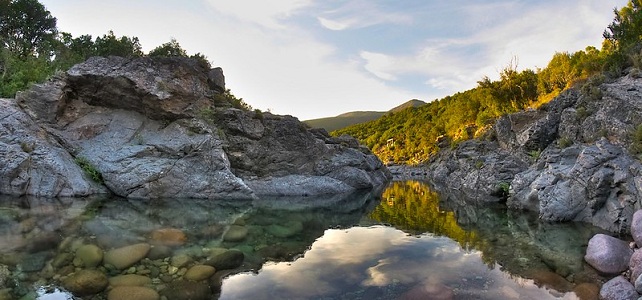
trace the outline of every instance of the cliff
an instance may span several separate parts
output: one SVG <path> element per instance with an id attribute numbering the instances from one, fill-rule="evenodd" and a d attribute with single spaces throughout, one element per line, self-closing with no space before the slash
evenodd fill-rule
<path id="1" fill-rule="evenodd" d="M 49 80 L 17 95 L 15 99 L 0 99 L 0 149 L 3 159 L 0 163 L 0 194 L 45 196 L 49 197 L 80 196 L 110 192 L 122 197 L 139 198 L 185 197 L 190 198 L 255 198 L 262 195 L 314 195 L 351 192 L 381 185 L 390 179 L 390 173 L 374 155 L 350 137 L 331 138 L 324 130 L 310 129 L 293 117 L 238 109 L 224 97 L 225 81 L 221 68 L 208 69 L 194 60 L 183 58 L 146 58 L 94 57 Z"/>
<path id="2" fill-rule="evenodd" d="M 632 71 L 625 76 L 605 82 L 604 77 L 597 77 L 590 80 L 580 88 L 570 89 L 539 109 L 503 116 L 483 138 L 465 141 L 451 149 L 443 149 L 426 168 L 427 176 L 437 189 L 449 197 L 461 198 L 470 203 L 505 202 L 509 209 L 536 211 L 541 219 L 548 221 L 581 221 L 590 223 L 613 232 L 628 233 L 633 213 L 642 207 L 642 166 L 637 155 L 642 143 L 642 82 L 637 72 Z"/>

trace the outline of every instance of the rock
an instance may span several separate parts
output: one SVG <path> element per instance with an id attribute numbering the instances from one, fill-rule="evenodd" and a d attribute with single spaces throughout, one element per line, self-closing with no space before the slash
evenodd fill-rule
<path id="1" fill-rule="evenodd" d="M 107 299 L 110 300 L 156 300 L 160 299 L 160 295 L 156 291 L 152 289 L 147 287 L 135 286 L 118 286 L 111 290 L 108 294 Z"/>
<path id="2" fill-rule="evenodd" d="M 147 257 L 152 260 L 163 259 L 172 255 L 172 250 L 170 247 L 161 245 L 153 245 L 150 250 Z"/>
<path id="3" fill-rule="evenodd" d="M 637 300 L 639 296 L 634 287 L 631 283 L 622 276 L 618 276 L 603 284 L 600 290 L 600 299 L 607 300 Z"/>
<path id="4" fill-rule="evenodd" d="M 195 265 L 188 269 L 183 278 L 187 280 L 198 281 L 206 280 L 216 273 L 216 269 L 214 267 L 206 265 Z"/>
<path id="5" fill-rule="evenodd" d="M 223 236 L 223 240 L 229 242 L 237 242 L 241 241 L 245 239 L 248 233 L 248 229 L 246 227 L 237 225 L 231 225 L 227 231 Z"/>
<path id="6" fill-rule="evenodd" d="M 271 234 L 276 237 L 285 238 L 293 236 L 303 231 L 303 223 L 296 221 L 290 221 L 282 225 L 276 224 L 272 224 L 267 227 L 267 232 Z"/>
<path id="7" fill-rule="evenodd" d="M 87 296 L 96 294 L 101 292 L 110 284 L 105 274 L 99 271 L 95 270 L 80 270 L 65 279 L 62 284 L 67 290 L 71 291 L 74 295 L 81 296 Z"/>
<path id="8" fill-rule="evenodd" d="M 208 300 L 212 297 L 210 289 L 207 283 L 203 282 L 183 281 L 174 281 L 170 283 L 169 282 L 166 288 L 161 291 L 161 295 L 168 299 L 177 300 Z"/>
<path id="9" fill-rule="evenodd" d="M 185 244 L 187 240 L 187 237 L 183 231 L 178 229 L 172 228 L 163 228 L 152 231 L 150 239 L 153 244 L 157 244 L 169 246 L 179 246 Z"/>
<path id="10" fill-rule="evenodd" d="M 5 287 L 8 279 L 10 278 L 11 274 L 11 273 L 8 266 L 0 264 L 0 287 Z"/>
<path id="11" fill-rule="evenodd" d="M 180 268 L 192 262 L 193 260 L 189 255 L 183 254 L 178 254 L 180 255 L 173 256 L 170 261 L 170 264 L 175 267 Z"/>
<path id="12" fill-rule="evenodd" d="M 618 274 L 628 269 L 630 259 L 633 253 L 626 242 L 610 236 L 602 234 L 597 234 L 589 240 L 586 252 L 585 259 L 589 264 L 602 273 L 614 275 L 614 274 Z"/>
<path id="13" fill-rule="evenodd" d="M 204 264 L 212 266 L 217 270 L 222 270 L 233 269 L 241 266 L 245 258 L 244 254 L 240 251 L 235 249 L 231 249 L 226 251 L 217 253 L 213 253 L 205 260 Z"/>
<path id="14" fill-rule="evenodd" d="M 638 210 L 633 214 L 631 224 L 631 234 L 638 247 L 642 247 L 642 210 Z"/>
<path id="15" fill-rule="evenodd" d="M 136 244 L 115 249 L 107 251 L 104 255 L 104 263 L 111 265 L 121 270 L 128 268 L 132 266 L 147 256 L 147 255 L 150 250 L 150 245 L 145 243 Z"/>
<path id="16" fill-rule="evenodd" d="M 27 255 L 21 262 L 21 267 L 23 271 L 28 272 L 36 272 L 41 270 L 45 267 L 46 261 L 50 258 L 52 254 L 48 251 L 43 251 L 45 252 L 40 252 Z"/>
<path id="17" fill-rule="evenodd" d="M 638 277 L 638 276 L 642 274 L 642 250 L 640 249 L 636 249 L 633 253 L 630 259 L 629 264 L 629 268 L 631 272 L 630 276 L 631 282 L 633 284 Z"/>
<path id="18" fill-rule="evenodd" d="M 51 136 L 18 107 L 14 101 L 7 99 L 0 99 L 0 125 L 7 134 L 0 135 L 0 152 L 4 156 L 0 166 L 0 194 L 21 195 L 34 195 L 47 197 L 82 196 L 106 192 L 106 190 L 92 181 L 75 162 L 73 157 Z M 40 98 L 30 100 L 39 104 Z"/>
<path id="19" fill-rule="evenodd" d="M 128 274 L 124 275 L 120 275 L 113 277 L 109 278 L 109 283 L 112 287 L 121 286 L 144 286 L 149 285 L 153 282 L 149 277 L 133 274 Z"/>
<path id="20" fill-rule="evenodd" d="M 82 263 L 85 268 L 94 268 L 98 266 L 102 262 L 104 254 L 102 248 L 92 244 L 87 245 L 80 246 L 76 251 L 76 258 L 81 259 Z"/>
<path id="21" fill-rule="evenodd" d="M 635 279 L 634 283 L 634 287 L 637 293 L 642 294 L 642 275 L 640 275 Z"/>
<path id="22" fill-rule="evenodd" d="M 259 195 L 282 195 L 305 196 L 352 192 L 385 184 L 392 176 L 377 157 L 351 137 L 332 137 L 309 129 L 295 117 L 232 108 L 239 105 L 220 93 L 225 92 L 223 71 L 219 68 L 210 69 L 197 60 L 185 58 L 149 58 L 93 57 L 46 83 L 21 94 L 16 102 L 4 99 L 0 101 L 0 125 L 12 134 L 0 136 L 0 151 L 5 159 L 0 162 L 0 194 L 58 196 L 83 196 L 110 191 L 119 196 L 130 198 L 162 198 L 257 199 Z M 78 165 L 77 160 L 94 178 L 93 182 Z"/>
<path id="23" fill-rule="evenodd" d="M 599 300 L 600 287 L 595 284 L 589 283 L 581 283 L 576 286 L 573 290 L 574 293 L 582 300 Z"/>
<path id="24" fill-rule="evenodd" d="M 71 263 L 74 258 L 74 257 L 71 253 L 63 252 L 55 256 L 51 263 L 53 267 L 57 269 L 65 266 Z"/>

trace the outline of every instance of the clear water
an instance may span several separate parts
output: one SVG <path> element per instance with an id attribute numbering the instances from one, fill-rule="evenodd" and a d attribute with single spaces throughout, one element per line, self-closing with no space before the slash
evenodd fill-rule
<path id="1" fill-rule="evenodd" d="M 452 200 L 445 204 L 424 182 L 394 182 L 382 192 L 327 198 L 281 198 L 246 201 L 87 199 L 50 200 L 34 198 L 0 198 L 0 299 L 80 299 L 65 291 L 61 283 L 69 274 L 80 269 L 72 260 L 75 248 L 83 244 L 94 244 L 105 250 L 137 243 L 149 243 L 160 249 L 152 234 L 159 228 L 179 229 L 186 237 L 179 245 L 164 246 L 166 255 L 142 260 L 133 267 L 122 271 L 103 266 L 97 268 L 110 277 L 125 273 L 138 273 L 153 279 L 150 287 L 163 294 L 174 282 L 181 280 L 181 270 L 169 276 L 166 266 L 170 256 L 188 255 L 195 265 L 204 261 L 212 249 L 238 249 L 244 253 L 244 263 L 236 269 L 220 271 L 209 280 L 199 283 L 208 287 L 207 297 L 211 299 L 575 299 L 592 295 L 604 279 L 582 261 L 588 239 L 600 230 L 582 223 L 554 224 L 540 222 L 532 215 L 507 212 L 500 207 L 473 207 Z M 235 241 L 225 241 L 223 237 L 233 227 L 243 229 L 247 234 Z M 83 299 L 106 299 L 106 292 Z"/>

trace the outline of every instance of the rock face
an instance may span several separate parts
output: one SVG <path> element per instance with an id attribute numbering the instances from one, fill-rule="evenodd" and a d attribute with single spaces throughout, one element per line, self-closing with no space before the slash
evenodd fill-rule
<path id="1" fill-rule="evenodd" d="M 0 163 L 0 193 L 17 195 L 78 196 L 110 192 L 123 197 L 136 198 L 182 197 L 191 198 L 230 198 L 253 199 L 260 195 L 313 195 L 348 192 L 380 185 L 390 179 L 390 174 L 378 159 L 353 139 L 348 137 L 332 138 L 323 130 L 305 128 L 296 118 L 234 108 L 235 103 L 224 95 L 225 79 L 220 68 L 208 70 L 194 60 L 183 58 L 145 58 L 95 57 L 72 68 L 65 74 L 17 95 L 16 100 L 0 99 L 0 126 L 7 129 L 0 134 L 0 152 L 5 158 Z"/>
<path id="2" fill-rule="evenodd" d="M 635 148 L 634 132 L 642 121 L 642 82 L 632 74 L 604 83 L 602 79 L 591 79 L 580 89 L 570 89 L 538 110 L 532 110 L 504 116 L 496 122 L 491 135 L 492 139 L 484 141 L 474 140 L 464 142 L 454 149 L 442 151 L 427 168 L 429 179 L 434 182 L 438 190 L 464 198 L 471 202 L 507 200 L 508 207 L 515 210 L 530 210 L 538 213 L 541 219 L 549 221 L 581 221 L 590 223 L 613 232 L 628 233 L 634 211 L 642 207 L 642 166 L 631 149 Z"/>

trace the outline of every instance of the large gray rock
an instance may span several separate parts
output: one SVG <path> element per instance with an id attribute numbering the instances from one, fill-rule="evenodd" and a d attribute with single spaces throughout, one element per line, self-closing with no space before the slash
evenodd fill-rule
<path id="1" fill-rule="evenodd" d="M 543 153 L 539 165 L 533 166 L 526 171 L 516 175 L 512 183 L 512 195 L 508 203 L 509 207 L 516 209 L 526 209 L 539 212 L 541 219 L 552 221 L 585 221 L 614 232 L 628 232 L 632 214 L 640 196 L 641 177 L 642 165 L 630 156 L 621 148 L 603 138 L 591 145 L 575 145 L 562 149 L 551 147 Z"/>
<path id="2" fill-rule="evenodd" d="M 452 194 L 456 198 L 463 198 L 473 203 L 497 202 L 507 196 L 507 189 L 514 176 L 528 167 L 528 162 L 526 158 L 512 155 L 509 151 L 499 148 L 496 143 L 472 140 L 460 143 L 455 149 L 443 151 L 428 167 L 428 176 L 432 181 L 438 191 L 445 194 Z"/>
<path id="3" fill-rule="evenodd" d="M 380 160 L 351 137 L 332 138 L 325 132 L 309 129 L 295 118 L 232 108 L 239 105 L 225 94 L 225 80 L 221 68 L 207 69 L 195 60 L 184 58 L 145 58 L 95 57 L 71 68 L 68 72 L 19 95 L 16 100 L 22 110 L 11 100 L 2 100 L 0 108 L 6 108 L 0 116 L 0 125 L 10 129 L 0 136 L 0 151 L 7 158 L 0 163 L 0 193 L 57 196 L 81 196 L 107 191 L 87 177 L 74 162 L 74 158 L 82 160 L 86 171 L 93 174 L 94 179 L 117 195 L 130 198 L 199 198 L 256 199 L 258 195 L 315 195 L 350 192 L 382 185 L 392 177 Z"/>
<path id="4" fill-rule="evenodd" d="M 613 275 L 618 274 L 628 269 L 630 260 L 633 253 L 626 242 L 610 236 L 602 234 L 597 234 L 589 240 L 586 252 L 585 259 L 589 264 L 602 273 Z"/>
<path id="5" fill-rule="evenodd" d="M 638 210 L 633 214 L 632 218 L 631 227 L 631 234 L 638 247 L 642 247 L 642 210 Z"/>
<path id="6" fill-rule="evenodd" d="M 75 162 L 73 157 L 59 144 L 57 140 L 46 131 L 38 126 L 32 118 L 20 109 L 12 99 L 0 99 L 0 153 L 0 194 L 23 195 L 35 195 L 48 197 L 85 196 L 98 193 L 104 193 L 108 191 L 92 181 Z M 33 100 L 40 101 L 40 97 Z"/>
<path id="7" fill-rule="evenodd" d="M 635 300 L 639 298 L 639 296 L 635 289 L 633 285 L 629 282 L 622 276 L 618 276 L 605 283 L 600 290 L 600 299 L 607 300 Z"/>

